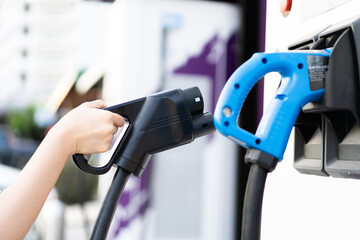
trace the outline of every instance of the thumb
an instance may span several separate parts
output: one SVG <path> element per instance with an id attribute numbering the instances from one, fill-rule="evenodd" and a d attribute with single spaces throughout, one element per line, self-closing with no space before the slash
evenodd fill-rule
<path id="1" fill-rule="evenodd" d="M 122 127 L 124 125 L 125 121 L 125 120 L 121 115 L 114 113 L 113 114 L 113 119 L 114 125 L 118 127 Z"/>

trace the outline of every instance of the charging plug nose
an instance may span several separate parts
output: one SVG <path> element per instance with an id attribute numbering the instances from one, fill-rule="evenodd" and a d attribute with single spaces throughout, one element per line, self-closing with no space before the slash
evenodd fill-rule
<path id="1" fill-rule="evenodd" d="M 198 87 L 192 87 L 194 88 L 190 88 L 183 90 L 183 96 L 185 100 L 186 104 L 189 109 L 191 115 L 194 133 L 194 138 L 197 138 L 211 133 L 216 130 L 215 129 L 213 121 L 213 117 L 212 114 L 208 113 L 203 113 L 204 108 L 204 104 L 202 95 Z"/>
<path id="2" fill-rule="evenodd" d="M 190 88 L 183 90 L 183 96 L 185 99 L 186 104 L 188 107 L 192 116 L 194 116 L 198 114 L 202 114 L 203 113 L 204 105 L 203 98 L 199 88 L 195 87 L 191 88 Z"/>
<path id="3" fill-rule="evenodd" d="M 191 115 L 194 133 L 194 138 L 197 138 L 211 133 L 216 130 L 215 129 L 213 121 L 213 117 L 212 114 L 208 113 L 203 113 L 204 108 L 204 104 L 202 95 L 198 87 L 192 87 L 194 88 L 190 88 L 183 90 L 183 96 L 185 100 L 186 104 L 189 109 Z"/>
<path id="4" fill-rule="evenodd" d="M 213 118 L 212 114 L 208 113 L 203 113 L 205 114 L 200 114 L 197 116 L 195 116 L 192 118 L 194 131 L 194 137 L 197 138 L 211 133 L 215 131 L 215 127 L 214 125 Z"/>

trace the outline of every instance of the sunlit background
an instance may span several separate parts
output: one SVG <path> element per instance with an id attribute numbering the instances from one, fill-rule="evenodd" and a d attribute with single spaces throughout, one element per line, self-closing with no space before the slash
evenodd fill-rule
<path id="1" fill-rule="evenodd" d="M 53 124 L 71 109 L 83 102 L 100 98 L 110 105 L 121 103 L 167 89 L 199 86 L 204 97 L 206 111 L 213 111 L 218 96 L 226 80 L 241 60 L 242 50 L 240 46 L 243 41 L 243 18 L 241 7 L 248 1 L 201 1 L 149 0 L 92 1 L 74 0 L 0 0 L 0 183 L 0 188 L 4 189 L 10 184 L 24 166 Z M 236 203 L 236 189 L 237 148 L 234 144 L 217 134 L 202 138 L 189 145 L 155 156 L 141 179 L 131 178 L 125 189 L 108 235 L 108 239 L 231 239 L 235 237 Z M 112 178 L 113 172 L 100 177 L 82 173 L 70 159 L 60 178 L 26 239 L 69 240 L 89 239 L 98 212 Z"/>
<path id="2" fill-rule="evenodd" d="M 0 191 L 10 185 L 30 158 L 50 128 L 66 113 L 83 102 L 101 98 L 110 106 L 169 89 L 198 86 L 204 98 L 205 111 L 213 112 L 219 95 L 230 74 L 256 51 L 287 51 L 288 46 L 332 24 L 338 24 L 348 17 L 359 17 L 359 1 L 355 0 L 177 0 L 120 0 L 96 1 L 74 0 L 0 0 Z M 154 155 L 141 178 L 131 177 L 120 200 L 107 239 L 122 240 L 225 240 L 240 239 L 243 198 L 249 167 L 243 162 L 244 149 L 217 133 L 197 139 L 188 145 Z M 292 136 L 283 160 L 268 178 L 264 197 L 262 239 L 358 239 L 358 222 L 356 218 L 360 212 L 358 180 L 326 178 L 301 174 L 293 168 L 294 146 Z M 101 177 L 84 173 L 69 159 L 61 176 L 26 238 L 33 240 L 88 240 L 114 173 L 114 169 Z M 279 85 L 279 74 L 269 75 L 257 84 L 247 98 L 238 120 L 241 127 L 254 133 L 263 111 Z M 101 164 L 105 164 L 104 155 L 92 156 Z M 281 9 L 279 3 L 287 5 L 292 1 L 292 8 Z"/>

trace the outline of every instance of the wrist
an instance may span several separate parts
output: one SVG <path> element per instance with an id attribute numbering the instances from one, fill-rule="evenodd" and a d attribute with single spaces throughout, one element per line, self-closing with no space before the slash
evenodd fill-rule
<path id="1" fill-rule="evenodd" d="M 72 135 L 72 134 L 69 130 L 69 132 L 62 130 L 64 129 L 59 128 L 59 126 L 55 125 L 49 131 L 46 136 L 44 140 L 52 143 L 56 145 L 56 146 L 62 153 L 66 155 L 67 158 L 70 158 L 75 152 L 76 147 L 74 142 L 76 142 L 71 139 Z"/>

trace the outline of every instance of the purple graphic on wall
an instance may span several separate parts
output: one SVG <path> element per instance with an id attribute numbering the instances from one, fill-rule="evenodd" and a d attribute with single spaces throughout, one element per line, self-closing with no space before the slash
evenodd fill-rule
<path id="1" fill-rule="evenodd" d="M 236 55 L 235 48 L 236 34 L 232 34 L 230 38 L 226 41 L 220 39 L 217 34 L 209 40 L 202 49 L 201 53 L 195 56 L 190 57 L 185 63 L 174 70 L 174 74 L 179 74 L 200 75 L 209 77 L 211 81 L 212 90 L 211 110 L 214 111 L 216 103 L 221 91 L 227 80 L 235 69 L 235 61 Z"/>

